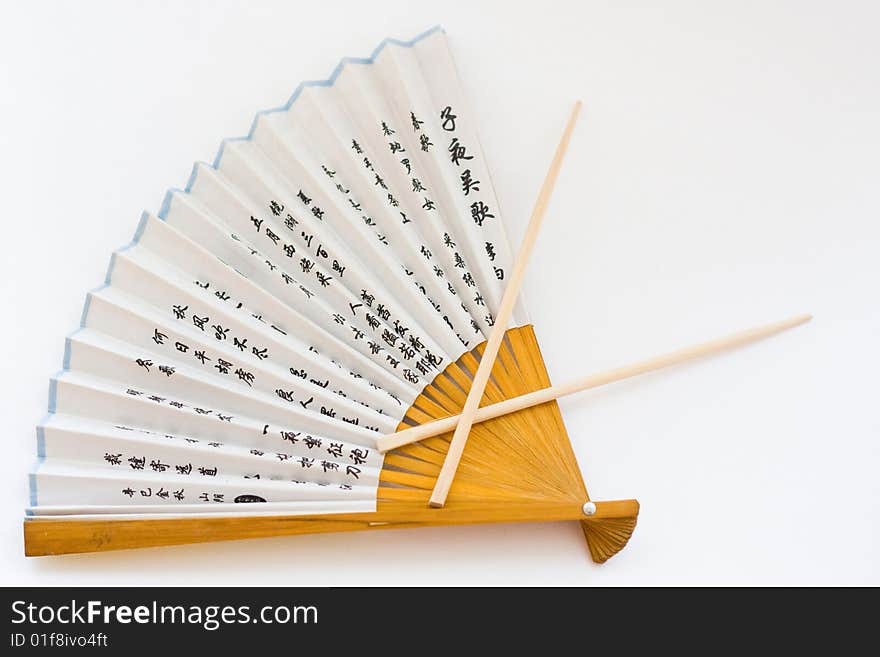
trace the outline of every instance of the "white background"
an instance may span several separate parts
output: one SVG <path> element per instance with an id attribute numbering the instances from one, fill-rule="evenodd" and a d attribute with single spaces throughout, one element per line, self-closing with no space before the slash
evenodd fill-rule
<path id="1" fill-rule="evenodd" d="M 0 558 L 3 584 L 565 584 L 880 584 L 880 383 L 880 193 L 879 7 L 873 2 L 625 2 L 360 2 L 4 2 L 0 24 L 0 179 L 3 191 L 2 298 L 2 423 Z M 643 508 L 630 546 L 602 567 L 591 564 L 577 523 L 484 526 L 323 535 L 31 560 L 22 557 L 21 517 L 35 444 L 33 427 L 45 411 L 47 380 L 60 366 L 64 336 L 77 325 L 85 292 L 101 282 L 111 250 L 129 241 L 142 208 L 157 210 L 166 188 L 183 184 L 195 159 L 212 159 L 221 138 L 246 133 L 255 110 L 282 103 L 300 80 L 326 77 L 342 55 L 367 55 L 384 36 L 408 38 L 437 23 L 444 24 L 474 109 L 513 243 L 518 242 L 571 104 L 578 97 L 586 103 L 525 283 L 526 298 L 552 378 L 558 382 L 746 327 L 803 312 L 816 314 L 811 324 L 747 349 L 562 401 L 563 415 L 594 499 L 639 498 Z"/>

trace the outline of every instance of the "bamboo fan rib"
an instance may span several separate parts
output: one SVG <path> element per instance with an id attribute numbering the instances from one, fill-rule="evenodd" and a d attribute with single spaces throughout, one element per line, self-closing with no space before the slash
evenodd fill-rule
<path id="1" fill-rule="evenodd" d="M 344 59 L 328 80 L 301 84 L 284 106 L 258 114 L 247 137 L 224 141 L 213 164 L 197 163 L 185 188 L 168 192 L 158 214 L 144 213 L 131 243 L 113 254 L 104 285 L 88 293 L 79 330 L 67 338 L 63 370 L 50 381 L 49 415 L 38 427 L 38 463 L 31 475 L 31 497 L 24 526 L 28 555 L 128 548 L 270 535 L 474 522 L 578 519 L 594 528 L 588 539 L 597 561 L 620 548 L 630 536 L 619 525 L 635 519 L 635 501 L 596 503 L 596 513 L 586 519 L 583 504 L 589 500 L 555 401 L 475 425 L 444 510 L 429 510 L 427 503 L 449 447 L 449 436 L 439 436 L 380 455 L 375 444 L 380 435 L 461 412 L 499 309 L 511 263 L 511 252 L 472 113 L 463 98 L 444 32 L 437 27 L 408 42 L 385 40 L 368 59 Z M 535 337 L 521 301 L 517 302 L 482 401 L 496 402 L 550 385 Z"/>

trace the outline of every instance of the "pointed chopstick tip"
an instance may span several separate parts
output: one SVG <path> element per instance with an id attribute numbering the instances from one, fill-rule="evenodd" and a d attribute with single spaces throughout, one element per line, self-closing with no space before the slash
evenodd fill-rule
<path id="1" fill-rule="evenodd" d="M 798 315 L 791 318 L 788 322 L 790 325 L 792 327 L 804 324 L 809 322 L 813 319 L 813 315 L 809 313 Z"/>

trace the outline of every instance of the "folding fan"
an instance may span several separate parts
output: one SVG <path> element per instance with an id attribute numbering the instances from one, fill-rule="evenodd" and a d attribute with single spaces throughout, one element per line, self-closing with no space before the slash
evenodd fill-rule
<path id="1" fill-rule="evenodd" d="M 443 30 L 435 28 L 408 42 L 385 40 L 368 59 L 344 59 L 328 80 L 301 84 L 285 106 L 257 114 L 247 138 L 225 140 L 212 165 L 197 163 L 185 189 L 169 191 L 158 215 L 144 213 L 132 242 L 112 255 L 104 285 L 88 294 L 79 329 L 67 338 L 63 370 L 50 381 L 49 414 L 38 428 L 38 462 L 32 474 L 26 533 L 27 554 L 61 553 L 293 533 L 470 522 L 583 519 L 594 559 L 603 560 L 623 547 L 636 521 L 636 502 L 582 508 L 589 500 L 556 405 L 551 403 L 475 425 L 445 509 L 429 509 L 426 502 L 449 442 L 440 437 L 379 454 L 376 439 L 399 429 L 460 411 L 500 304 L 512 257 L 473 116 L 463 97 Z M 518 304 L 484 396 L 497 401 L 548 386 L 547 374 L 522 302 Z"/>
<path id="2" fill-rule="evenodd" d="M 429 508 L 428 501 L 450 446 L 449 435 L 432 437 L 382 453 L 376 446 L 383 436 L 460 413 L 479 369 L 480 357 L 500 316 L 497 357 L 486 358 L 484 406 L 549 388 L 550 384 L 534 332 L 521 300 L 511 312 L 498 313 L 515 266 L 472 113 L 462 94 L 444 32 L 437 27 L 408 42 L 385 40 L 368 59 L 344 59 L 328 80 L 301 84 L 285 106 L 257 114 L 247 138 L 225 140 L 212 165 L 197 163 L 184 190 L 170 190 L 158 214 L 144 213 L 132 242 L 112 255 L 104 286 L 88 293 L 79 330 L 67 337 L 63 369 L 50 382 L 49 414 L 38 427 L 38 462 L 30 478 L 30 502 L 25 523 L 26 553 L 42 555 L 317 532 L 488 522 L 579 520 L 594 560 L 600 563 L 623 548 L 636 525 L 637 501 L 590 502 L 557 405 L 553 399 L 473 424 L 444 507 Z"/>

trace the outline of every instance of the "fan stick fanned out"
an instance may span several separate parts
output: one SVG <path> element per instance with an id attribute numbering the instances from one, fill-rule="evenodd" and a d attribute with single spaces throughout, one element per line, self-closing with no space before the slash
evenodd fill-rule
<path id="1" fill-rule="evenodd" d="M 573 109 L 538 197 L 518 253 L 495 320 L 495 324 L 490 335 L 472 383 L 442 468 L 430 499 L 430 505 L 435 508 L 444 506 L 466 443 L 473 421 L 505 333 L 505 328 L 512 315 L 532 249 L 536 240 L 572 134 L 581 108 L 581 102 L 577 101 Z"/>
<path id="2" fill-rule="evenodd" d="M 639 504 L 634 500 L 596 502 L 597 513 L 585 521 L 580 506 L 573 504 L 534 504 L 527 508 L 513 506 L 507 501 L 483 501 L 456 505 L 459 509 L 439 517 L 427 508 L 422 497 L 410 501 L 395 500 L 396 511 L 392 513 L 360 514 L 339 514 L 307 517 L 275 516 L 239 518 L 209 518 L 118 520 L 85 519 L 81 520 L 28 520 L 24 525 L 26 556 L 41 556 L 145 548 L 219 541 L 324 533 L 498 522 L 539 522 L 580 520 L 583 525 L 597 526 L 627 517 L 634 526 Z M 619 540 L 616 551 L 627 543 Z"/>

